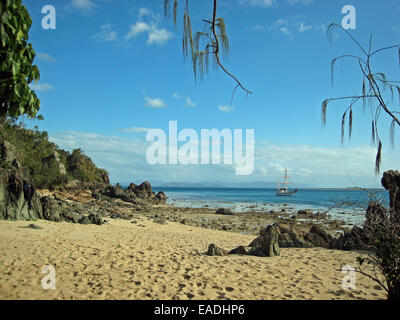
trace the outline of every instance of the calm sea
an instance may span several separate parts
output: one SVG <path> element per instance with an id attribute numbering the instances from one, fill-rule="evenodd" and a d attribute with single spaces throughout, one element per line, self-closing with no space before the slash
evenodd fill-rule
<path id="1" fill-rule="evenodd" d="M 365 209 L 368 205 L 370 195 L 383 202 L 386 206 L 388 202 L 388 192 L 385 190 L 369 190 L 369 191 L 349 189 L 300 189 L 297 193 L 292 196 L 276 196 L 273 188 L 250 188 L 189 188 L 167 187 L 161 188 L 155 187 L 153 190 L 157 192 L 161 190 L 167 195 L 168 199 L 167 203 L 180 207 L 205 208 L 218 208 L 220 207 L 229 208 L 236 212 L 255 210 L 267 213 L 271 210 L 278 210 L 282 208 L 296 212 L 300 209 L 310 209 L 314 212 L 324 212 L 330 209 L 328 213 L 332 218 L 342 220 L 352 224 L 361 224 L 364 220 Z M 354 203 L 358 203 L 355 207 Z"/>

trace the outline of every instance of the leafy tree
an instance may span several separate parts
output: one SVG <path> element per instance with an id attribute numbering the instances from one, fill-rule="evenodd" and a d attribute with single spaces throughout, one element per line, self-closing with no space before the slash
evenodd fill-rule
<path id="1" fill-rule="evenodd" d="M 235 93 L 238 88 L 242 89 L 247 95 L 253 93 L 245 87 L 236 76 L 229 71 L 222 63 L 221 58 L 221 53 L 227 55 L 229 52 L 229 40 L 226 34 L 226 28 L 224 19 L 217 16 L 218 0 L 213 0 L 213 8 L 211 18 L 202 20 L 204 24 L 204 29 L 202 32 L 198 31 L 194 34 L 192 28 L 191 18 L 189 8 L 189 0 L 181 0 L 185 2 L 185 6 L 183 18 L 183 54 L 185 61 L 190 53 L 195 80 L 203 80 L 204 74 L 209 72 L 210 56 L 213 60 L 213 64 L 216 69 L 220 68 L 225 73 L 234 80 L 236 85 L 233 91 L 231 102 L 232 103 Z M 164 0 L 164 12 L 166 17 L 169 17 L 172 9 L 173 12 L 173 18 L 175 26 L 177 25 L 178 0 L 174 0 L 173 7 L 171 8 L 171 0 Z"/>
<path id="2" fill-rule="evenodd" d="M 0 0 L 0 103 L 0 116 L 8 116 L 15 119 L 22 115 L 26 115 L 32 118 L 36 116 L 40 106 L 40 102 L 35 93 L 29 86 L 32 82 L 37 83 L 40 77 L 39 68 L 32 63 L 35 57 L 35 52 L 32 46 L 28 41 L 28 33 L 32 23 L 30 15 L 21 0 Z"/>
<path id="3" fill-rule="evenodd" d="M 392 107 L 386 101 L 383 94 L 385 89 L 389 89 L 391 96 L 391 102 L 394 103 L 394 92 L 398 93 L 400 102 L 400 81 L 389 80 L 384 73 L 373 70 L 372 59 L 378 54 L 388 50 L 397 49 L 400 63 L 400 44 L 390 46 L 374 50 L 372 48 L 372 35 L 371 35 L 368 49 L 364 48 L 351 34 L 340 25 L 333 23 L 328 27 L 328 35 L 331 39 L 333 29 L 338 28 L 346 33 L 361 51 L 362 56 L 347 54 L 334 58 L 331 63 L 332 81 L 332 85 L 334 80 L 334 68 L 337 61 L 344 59 L 351 59 L 355 61 L 360 68 L 362 80 L 362 93 L 350 96 L 326 99 L 322 104 L 322 119 L 324 126 L 326 123 L 326 117 L 327 107 L 330 102 L 340 100 L 348 100 L 349 104 L 342 116 L 341 127 L 341 140 L 343 144 L 346 121 L 348 118 L 348 130 L 349 140 L 351 140 L 353 119 L 353 109 L 357 102 L 362 102 L 364 112 L 368 106 L 371 112 L 371 143 L 377 147 L 377 151 L 375 165 L 375 172 L 379 175 L 382 156 L 382 142 L 380 138 L 378 127 L 378 121 L 382 112 L 391 118 L 390 133 L 390 139 L 392 147 L 394 147 L 394 137 L 395 127 L 400 125 L 400 121 L 398 117 L 400 113 L 400 106 Z"/>

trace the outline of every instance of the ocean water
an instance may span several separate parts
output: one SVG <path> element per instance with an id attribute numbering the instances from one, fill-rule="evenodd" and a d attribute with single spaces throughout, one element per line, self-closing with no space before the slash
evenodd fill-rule
<path id="1" fill-rule="evenodd" d="M 365 219 L 365 209 L 368 205 L 370 197 L 377 199 L 388 205 L 388 192 L 385 190 L 371 190 L 367 191 L 363 190 L 345 189 L 300 189 L 297 193 L 292 196 L 275 196 L 275 189 L 251 188 L 190 188 L 168 187 L 161 188 L 156 187 L 153 189 L 157 192 L 161 190 L 168 196 L 167 203 L 180 207 L 205 208 L 229 208 L 235 212 L 241 212 L 253 210 L 267 213 L 271 210 L 278 211 L 285 207 L 287 211 L 296 212 L 301 209 L 309 209 L 313 212 L 326 212 L 332 219 L 336 219 L 344 221 L 350 225 L 358 224 L 359 225 L 363 223 Z"/>

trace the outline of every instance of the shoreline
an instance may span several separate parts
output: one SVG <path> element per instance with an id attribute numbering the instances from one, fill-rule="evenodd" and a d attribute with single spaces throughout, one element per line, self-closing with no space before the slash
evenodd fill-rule
<path id="1" fill-rule="evenodd" d="M 92 193 L 84 190 L 65 191 L 59 192 L 39 191 L 42 195 L 53 196 L 61 202 L 83 210 L 104 211 L 106 223 L 101 225 L 60 222 L 41 220 L 34 221 L 38 229 L 27 228 L 33 221 L 0 221 L 0 299 L 89 299 L 156 300 L 253 299 L 257 300 L 314 299 L 385 299 L 385 293 L 366 277 L 357 275 L 357 288 L 351 291 L 343 290 L 341 283 L 343 276 L 340 266 L 356 264 L 356 257 L 366 253 L 318 248 L 281 248 L 281 255 L 276 257 L 259 257 L 244 255 L 235 255 L 211 257 L 206 255 L 207 248 L 211 243 L 229 250 L 241 245 L 246 246 L 259 234 L 259 230 L 274 222 L 280 222 L 307 232 L 313 224 L 328 225 L 327 232 L 334 234 L 340 225 L 328 221 L 322 216 L 306 216 L 301 221 L 291 218 L 288 212 L 272 212 L 267 215 L 254 211 L 229 215 L 216 214 L 213 208 L 181 208 L 165 204 L 137 205 L 117 199 L 105 200 L 94 199 Z M 57 273 L 57 290 L 45 290 L 41 287 L 42 269 L 46 265 L 53 265 Z"/>

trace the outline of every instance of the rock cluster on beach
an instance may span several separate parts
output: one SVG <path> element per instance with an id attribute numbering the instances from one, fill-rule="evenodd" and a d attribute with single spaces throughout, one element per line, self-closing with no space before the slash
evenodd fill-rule
<path id="1" fill-rule="evenodd" d="M 103 200 L 108 198 L 115 199 L 119 199 L 129 203 L 136 204 L 150 203 L 151 204 L 164 204 L 167 199 L 166 195 L 161 191 L 156 194 L 152 189 L 150 183 L 146 181 L 139 185 L 139 186 L 133 183 L 130 184 L 127 189 L 123 189 L 121 185 L 117 184 L 115 186 L 109 185 L 102 189 L 97 192 L 94 192 L 93 195 L 96 199 Z"/>
<path id="2" fill-rule="evenodd" d="M 366 231 L 368 227 L 368 211 L 376 212 L 380 208 L 369 208 L 366 213 L 366 220 L 363 227 L 354 226 L 351 230 L 346 230 L 338 237 L 332 235 L 343 226 L 337 223 L 329 224 L 325 214 L 316 214 L 308 210 L 300 210 L 296 213 L 276 210 L 269 213 L 252 211 L 237 214 L 226 208 L 220 208 L 216 210 L 204 208 L 178 208 L 166 205 L 166 195 L 162 192 L 155 193 L 148 181 L 138 185 L 132 183 L 125 189 L 119 184 L 114 186 L 102 183 L 85 183 L 75 180 L 59 186 L 55 190 L 38 192 L 33 196 L 30 206 L 25 198 L 23 188 L 24 182 L 32 183 L 28 173 L 20 164 L 20 157 L 16 148 L 6 141 L 0 141 L 0 220 L 33 220 L 42 219 L 50 221 L 102 225 L 107 218 L 132 220 L 139 214 L 159 224 L 163 225 L 173 222 L 205 228 L 236 232 L 255 234 L 260 230 L 259 235 L 251 244 L 246 246 L 242 244 L 229 252 L 214 245 L 208 250 L 211 255 L 228 254 L 241 254 L 263 256 L 278 256 L 281 248 L 303 248 L 320 247 L 329 249 L 352 250 L 367 250 L 369 241 Z M 389 190 L 391 207 L 400 208 L 399 202 L 400 174 L 397 170 L 383 173 L 382 185 Z"/>
<path id="3" fill-rule="evenodd" d="M 125 191 L 120 185 L 113 186 L 100 183 L 84 183 L 76 180 L 60 186 L 52 193 L 41 195 L 35 192 L 29 204 L 23 190 L 24 183 L 32 183 L 28 172 L 20 165 L 21 159 L 17 149 L 4 139 L 0 144 L 0 158 L 1 162 L 0 171 L 0 220 L 23 220 L 28 221 L 41 219 L 50 221 L 100 225 L 104 222 L 103 218 L 132 218 L 132 215 L 122 214 L 118 211 L 124 211 L 123 208 L 133 204 L 135 209 L 144 210 L 150 205 L 165 203 L 167 198 L 163 192 L 154 193 L 149 182 L 145 182 L 138 186 L 132 183 Z M 125 202 L 116 204 L 112 202 L 119 201 Z"/>

